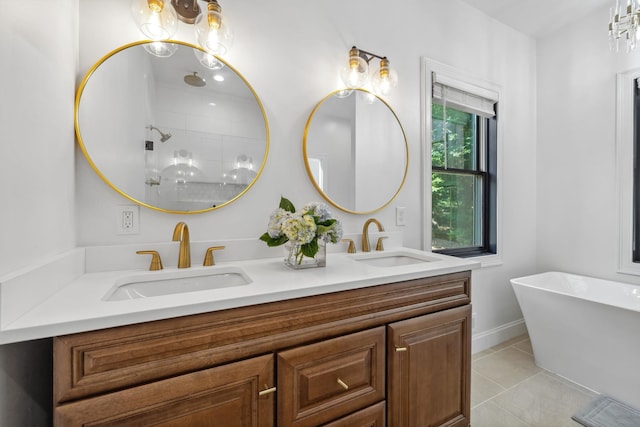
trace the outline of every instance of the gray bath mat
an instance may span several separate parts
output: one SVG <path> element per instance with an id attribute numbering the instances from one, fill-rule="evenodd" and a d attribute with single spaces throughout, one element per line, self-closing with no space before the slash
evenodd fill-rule
<path id="1" fill-rule="evenodd" d="M 587 427 L 640 427 L 640 411 L 633 408 L 606 396 L 600 396 L 595 399 L 585 408 L 572 416 L 573 420 Z"/>

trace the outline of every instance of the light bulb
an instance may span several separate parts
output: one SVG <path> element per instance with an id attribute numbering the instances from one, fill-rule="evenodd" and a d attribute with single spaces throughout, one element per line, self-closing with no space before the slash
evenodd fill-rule
<path id="1" fill-rule="evenodd" d="M 348 63 L 343 68 L 341 71 L 341 77 L 345 85 L 350 89 L 362 87 L 366 83 L 368 76 L 368 63 L 360 56 L 357 48 L 354 47 L 350 50 Z"/>
<path id="2" fill-rule="evenodd" d="M 145 36 L 154 41 L 166 40 L 170 38 L 175 34 L 178 24 L 178 20 L 177 15 L 173 7 L 167 4 L 162 0 L 133 0 L 131 4 L 131 9 L 133 17 L 138 27 Z"/>
<path id="3" fill-rule="evenodd" d="M 372 78 L 372 85 L 375 92 L 379 95 L 388 95 L 397 85 L 398 80 L 396 71 L 389 66 L 389 62 L 386 58 L 380 59 L 380 68 L 373 73 Z"/>
<path id="4" fill-rule="evenodd" d="M 221 56 L 227 53 L 232 46 L 233 36 L 229 24 L 228 19 L 222 16 L 219 4 L 215 1 L 212 1 L 207 4 L 207 11 L 202 13 L 196 18 L 195 25 L 196 38 L 201 47 L 211 54 Z"/>

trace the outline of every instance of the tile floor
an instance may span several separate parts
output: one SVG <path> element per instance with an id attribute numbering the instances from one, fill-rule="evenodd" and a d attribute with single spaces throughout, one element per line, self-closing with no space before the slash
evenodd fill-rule
<path id="1" fill-rule="evenodd" d="M 472 358 L 471 427 L 582 427 L 571 419 L 571 415 L 588 404 L 597 395 L 592 392 L 540 368 L 535 365 L 530 340 L 527 334 L 476 354 Z"/>

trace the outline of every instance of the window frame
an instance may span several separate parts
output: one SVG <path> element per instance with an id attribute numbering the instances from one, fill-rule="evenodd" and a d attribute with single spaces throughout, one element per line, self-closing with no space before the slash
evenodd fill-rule
<path id="1" fill-rule="evenodd" d="M 500 176 L 501 163 L 501 123 L 505 120 L 501 110 L 499 120 L 489 120 L 489 124 L 483 132 L 494 135 L 492 143 L 486 144 L 491 152 L 483 152 L 479 156 L 486 156 L 487 160 L 483 190 L 488 196 L 483 198 L 482 212 L 488 226 L 484 227 L 483 246 L 438 250 L 434 252 L 465 258 L 477 258 L 484 266 L 501 264 L 501 225 L 499 221 L 501 214 L 501 182 L 495 177 Z M 432 105 L 434 101 L 432 93 L 433 73 L 443 76 L 448 80 L 458 82 L 463 86 L 489 91 L 495 95 L 499 106 L 503 107 L 500 87 L 492 83 L 464 74 L 453 68 L 427 58 L 423 58 L 423 81 L 422 116 L 423 180 L 424 190 L 422 194 L 423 200 L 423 219 L 422 223 L 423 243 L 424 250 L 432 251 L 432 233 L 431 229 L 432 209 L 431 185 L 432 173 L 440 169 L 432 167 L 431 157 L 432 119 Z M 448 167 L 448 172 L 458 171 Z M 463 169 L 463 173 L 470 172 Z"/>
<path id="2" fill-rule="evenodd" d="M 618 188 L 618 227 L 619 231 L 618 246 L 618 273 L 640 276 L 640 262 L 634 262 L 634 163 L 636 157 L 634 139 L 635 127 L 634 123 L 635 95 L 636 80 L 640 78 L 640 68 L 617 74 L 616 125 L 616 169 Z"/>

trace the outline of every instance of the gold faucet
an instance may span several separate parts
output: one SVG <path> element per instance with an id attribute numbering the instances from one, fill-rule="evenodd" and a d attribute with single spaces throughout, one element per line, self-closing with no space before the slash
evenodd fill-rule
<path id="1" fill-rule="evenodd" d="M 179 222 L 176 226 L 173 233 L 172 241 L 180 241 L 179 253 L 178 262 L 178 268 L 187 268 L 191 267 L 190 250 L 190 245 L 189 230 L 187 224 L 183 222 Z"/>
<path id="2" fill-rule="evenodd" d="M 364 223 L 362 235 L 362 252 L 369 252 L 370 248 L 368 230 L 369 225 L 373 222 L 377 225 L 379 232 L 384 231 L 382 224 L 378 220 L 374 218 L 370 218 Z"/>

